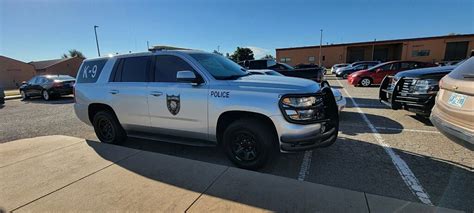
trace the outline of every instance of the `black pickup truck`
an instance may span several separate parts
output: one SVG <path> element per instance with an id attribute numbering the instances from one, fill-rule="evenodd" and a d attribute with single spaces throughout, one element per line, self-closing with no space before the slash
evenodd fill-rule
<path id="1" fill-rule="evenodd" d="M 453 66 L 432 67 L 399 72 L 394 76 L 386 76 L 382 82 L 379 91 L 379 100 L 383 103 L 389 106 L 392 110 L 404 109 L 425 117 L 429 116 L 434 105 L 436 95 L 439 90 L 439 83 L 440 79 L 452 71 L 457 65 Z"/>
<path id="2" fill-rule="evenodd" d="M 324 70 L 319 67 L 301 68 L 297 69 L 287 64 L 283 63 L 276 62 L 275 60 L 269 59 L 263 59 L 261 60 L 251 60 L 247 61 L 239 62 L 239 64 L 247 69 L 251 70 L 255 70 L 268 69 L 276 71 L 285 76 L 303 78 L 312 80 L 321 83 L 323 80 L 324 74 Z"/>

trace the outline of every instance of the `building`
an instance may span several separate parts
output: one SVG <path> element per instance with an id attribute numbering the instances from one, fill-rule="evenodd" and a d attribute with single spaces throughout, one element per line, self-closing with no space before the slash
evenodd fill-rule
<path id="1" fill-rule="evenodd" d="M 56 74 L 69 75 L 75 77 L 80 66 L 84 58 L 78 57 L 70 57 L 72 58 L 56 59 L 52 60 L 36 61 L 29 62 L 29 64 L 33 65 L 36 71 L 37 75 L 52 74 Z"/>
<path id="2" fill-rule="evenodd" d="M 27 81 L 33 77 L 36 73 L 34 67 L 30 64 L 10 58 L 4 56 L 0 56 L 0 87 L 7 89 L 13 89 L 19 87 L 23 81 Z"/>
<path id="3" fill-rule="evenodd" d="M 474 34 L 465 34 L 461 35 L 452 35 L 431 37 L 404 39 L 352 43 L 323 45 L 322 48 L 322 54 L 321 62 L 322 66 L 329 67 L 338 63 L 351 63 L 356 61 L 373 60 L 385 61 L 398 60 L 411 60 L 427 62 L 435 62 L 459 60 L 469 57 L 474 49 Z M 314 46 L 283 48 L 276 49 L 276 56 L 277 60 L 291 65 L 304 64 L 319 64 L 319 56 L 320 46 Z"/>

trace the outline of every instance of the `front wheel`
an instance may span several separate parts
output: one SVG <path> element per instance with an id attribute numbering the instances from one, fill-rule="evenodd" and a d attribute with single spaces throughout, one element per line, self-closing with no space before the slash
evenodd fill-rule
<path id="1" fill-rule="evenodd" d="M 42 92 L 42 96 L 45 101 L 49 101 L 51 98 L 51 97 L 48 91 L 47 90 L 43 90 Z"/>
<path id="2" fill-rule="evenodd" d="M 362 80 L 361 78 L 360 84 L 361 86 L 366 87 L 370 86 L 372 83 L 371 79 L 367 78 L 363 78 Z"/>
<path id="3" fill-rule="evenodd" d="M 257 169 L 263 167 L 268 160 L 274 150 L 275 150 L 272 144 L 276 141 L 271 129 L 263 123 L 255 119 L 244 118 L 233 122 L 225 131 L 223 137 L 223 147 L 226 154 L 230 160 L 240 168 L 249 169 Z"/>
<path id="4" fill-rule="evenodd" d="M 30 97 L 27 96 L 25 91 L 23 90 L 20 91 L 21 99 L 22 101 L 26 100 Z"/>
<path id="5" fill-rule="evenodd" d="M 349 78 L 348 77 L 348 74 L 343 74 L 342 78 L 345 79 Z"/>
<path id="6" fill-rule="evenodd" d="M 94 130 L 97 136 L 100 141 L 106 143 L 117 144 L 123 142 L 127 137 L 126 133 L 113 113 L 106 111 L 100 111 L 94 115 L 93 124 Z"/>

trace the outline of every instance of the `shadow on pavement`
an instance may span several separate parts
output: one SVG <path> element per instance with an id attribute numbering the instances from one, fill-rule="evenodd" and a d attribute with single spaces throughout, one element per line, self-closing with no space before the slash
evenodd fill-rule
<path id="1" fill-rule="evenodd" d="M 22 101 L 23 103 L 28 104 L 69 104 L 74 103 L 74 99 L 73 96 L 64 96 L 60 97 L 54 98 L 49 101 L 46 101 L 41 98 L 42 97 L 37 97 L 31 98 L 27 100 Z"/>
<path id="2" fill-rule="evenodd" d="M 344 138 L 339 138 L 336 144 L 328 148 L 317 149 L 313 151 L 312 164 L 305 181 L 353 190 L 418 202 L 420 202 L 411 192 L 403 181 L 383 147 L 368 142 Z M 474 189 L 474 177 L 472 173 L 472 168 L 464 165 L 455 164 L 439 159 L 395 149 L 393 150 L 408 164 L 421 184 L 430 196 L 431 200 L 435 205 L 455 209 L 470 210 L 474 208 L 472 187 Z M 227 166 L 232 166 L 218 147 L 195 147 L 189 146 L 147 141 L 139 139 L 131 139 L 121 146 L 194 160 Z M 182 171 L 187 166 L 179 165 L 166 167 L 165 173 L 169 171 L 172 175 L 160 175 L 161 164 L 168 164 L 172 162 L 155 162 L 147 153 L 139 162 L 131 163 L 132 158 L 117 162 L 118 166 L 150 179 L 188 190 L 194 190 L 191 183 L 183 183 L 182 178 L 173 175 L 190 175 L 188 171 Z M 247 199 L 240 196 L 229 195 L 229 193 L 217 193 L 207 191 L 203 193 L 216 197 L 256 207 L 274 211 L 278 211 L 275 206 L 270 206 L 257 200 Z M 293 167 L 300 167 L 301 160 L 294 155 L 280 154 L 276 159 L 282 158 Z M 98 142 L 88 140 L 87 143 L 101 156 L 107 160 L 107 153 L 101 153 L 105 149 L 97 149 Z M 260 172 L 271 174 L 263 168 Z M 291 178 L 295 179 L 299 173 L 295 173 Z M 195 170 L 197 165 L 189 164 Z M 273 160 L 268 165 L 276 164 Z M 275 183 L 275 187 L 282 187 Z M 276 195 L 267 195 L 271 197 Z"/>
<path id="3" fill-rule="evenodd" d="M 422 123 L 426 126 L 433 126 L 433 125 L 429 119 L 428 117 L 424 117 L 419 115 L 408 115 L 412 118 Z"/>
<path id="4" fill-rule="evenodd" d="M 354 98 L 353 96 L 353 99 L 357 104 L 359 108 L 367 108 L 384 109 L 388 109 L 392 110 L 389 107 L 381 103 L 378 99 L 360 98 Z M 346 108 L 355 108 L 355 106 L 352 101 L 348 100 L 347 99 L 347 103 Z"/>
<path id="5" fill-rule="evenodd" d="M 355 112 L 342 111 L 340 115 L 340 132 L 344 134 L 349 135 L 356 136 L 354 135 L 369 133 L 373 133 L 369 127 L 365 123 L 359 113 Z M 376 129 L 381 134 L 397 134 L 402 132 L 404 127 L 397 121 L 387 117 L 371 114 L 365 113 L 365 116 L 372 122 L 375 127 L 378 123 L 383 124 L 384 129 Z"/>

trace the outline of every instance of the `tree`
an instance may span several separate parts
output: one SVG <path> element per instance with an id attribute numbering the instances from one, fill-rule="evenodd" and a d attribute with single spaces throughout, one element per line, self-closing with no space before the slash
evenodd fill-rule
<path id="1" fill-rule="evenodd" d="M 263 57 L 260 59 L 276 59 L 271 55 L 268 54 Z"/>
<path id="2" fill-rule="evenodd" d="M 63 53 L 62 58 L 77 57 L 85 58 L 85 57 L 82 52 L 79 51 L 75 49 L 72 49 L 67 52 L 70 54 L 64 54 Z"/>
<path id="3" fill-rule="evenodd" d="M 254 56 L 253 51 L 249 48 L 242 47 L 244 48 L 237 47 L 237 48 L 233 54 L 231 56 L 230 54 L 230 59 L 231 59 L 236 62 L 238 62 L 248 60 L 254 60 Z"/>

